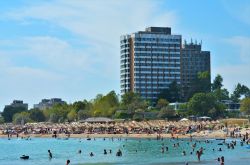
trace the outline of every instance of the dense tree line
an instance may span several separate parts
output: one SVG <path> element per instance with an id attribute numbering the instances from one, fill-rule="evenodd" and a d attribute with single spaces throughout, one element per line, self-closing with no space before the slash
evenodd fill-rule
<path id="1" fill-rule="evenodd" d="M 212 83 L 208 82 L 210 75 L 206 72 L 198 74 L 195 80 L 188 91 L 189 96 L 186 98 L 183 97 L 183 89 L 178 83 L 174 81 L 170 83 L 168 88 L 163 90 L 159 95 L 157 102 L 150 102 L 147 100 L 141 98 L 139 94 L 131 92 L 122 95 L 120 99 L 116 93 L 112 91 L 105 95 L 99 94 L 93 99 L 89 101 L 85 100 L 81 101 L 77 101 L 72 104 L 58 104 L 48 109 L 42 110 L 34 109 L 26 110 L 21 107 L 12 107 L 6 106 L 0 119 L 0 123 L 7 122 L 12 122 L 16 124 L 20 124 L 28 122 L 50 122 L 54 123 L 61 122 L 69 122 L 83 120 L 89 117 L 107 117 L 121 119 L 131 119 L 135 120 L 154 119 L 176 119 L 180 117 L 185 117 L 190 115 L 203 116 L 208 116 L 214 118 L 221 118 L 232 115 L 230 112 L 225 111 L 226 107 L 222 102 L 224 100 L 230 100 L 237 103 L 241 103 L 241 111 L 250 116 L 250 91 L 248 87 L 239 83 L 236 86 L 232 94 L 230 95 L 227 89 L 223 87 L 223 78 L 219 75 L 216 76 Z M 173 107 L 168 104 L 171 102 L 185 102 L 187 103 L 181 105 L 177 111 L 173 110 Z"/>

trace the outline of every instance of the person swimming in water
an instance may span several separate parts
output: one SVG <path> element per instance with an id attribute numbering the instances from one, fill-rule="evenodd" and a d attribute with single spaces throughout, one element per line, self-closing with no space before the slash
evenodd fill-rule
<path id="1" fill-rule="evenodd" d="M 201 153 L 202 152 L 198 151 L 196 153 L 198 160 L 199 161 L 200 161 Z"/>
<path id="2" fill-rule="evenodd" d="M 107 152 L 105 148 L 104 151 L 104 155 L 107 155 Z"/>
<path id="3" fill-rule="evenodd" d="M 91 152 L 90 155 L 92 158 L 94 156 L 93 152 Z"/>
<path id="4" fill-rule="evenodd" d="M 224 156 L 222 156 L 221 159 L 221 164 L 219 165 L 224 165 Z"/>
<path id="5" fill-rule="evenodd" d="M 81 154 L 81 152 L 83 151 L 79 150 L 78 153 Z"/>
<path id="6" fill-rule="evenodd" d="M 67 160 L 66 163 L 66 165 L 69 165 L 70 164 L 70 160 Z"/>
<path id="7" fill-rule="evenodd" d="M 48 150 L 50 160 L 51 158 L 52 160 L 52 154 L 50 150 Z"/>
<path id="8" fill-rule="evenodd" d="M 122 157 L 122 153 L 120 149 L 119 149 L 116 154 L 116 156 L 120 157 L 121 155 Z"/>

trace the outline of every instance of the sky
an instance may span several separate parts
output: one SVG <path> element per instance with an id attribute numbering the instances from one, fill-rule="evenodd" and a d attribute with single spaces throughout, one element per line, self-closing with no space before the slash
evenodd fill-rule
<path id="1" fill-rule="evenodd" d="M 83 0 L 13 0 L 11 1 L 0 1 L 0 111 L 15 99 L 20 99 L 29 104 L 29 108 L 33 108 L 33 104 L 40 102 L 44 98 L 51 98 L 58 97 L 70 103 L 85 99 L 90 100 L 100 93 L 105 94 L 112 90 L 120 93 L 120 67 L 120 59 L 119 40 L 121 35 L 143 30 L 150 26 L 163 26 L 172 27 L 172 34 L 181 34 L 184 40 L 202 41 L 203 50 L 211 50 L 211 69 L 212 79 L 219 73 L 224 79 L 224 85 L 231 93 L 238 82 L 250 87 L 250 0 L 190 0 L 186 1 L 182 0 Z"/>

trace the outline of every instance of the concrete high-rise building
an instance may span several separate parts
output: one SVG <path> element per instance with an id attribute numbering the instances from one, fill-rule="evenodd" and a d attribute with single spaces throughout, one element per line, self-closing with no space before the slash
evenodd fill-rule
<path id="1" fill-rule="evenodd" d="M 180 74 L 181 66 L 180 62 L 181 60 L 181 43 L 182 39 L 181 35 L 175 35 L 171 34 L 171 28 L 167 27 L 148 27 L 145 31 L 141 31 L 137 32 L 127 35 L 122 35 L 120 38 L 121 57 L 120 70 L 120 76 L 121 94 L 131 91 L 140 94 L 143 98 L 148 99 L 154 101 L 158 98 L 158 94 L 162 91 L 160 90 L 167 88 L 171 82 L 176 81 L 179 85 L 181 82 L 181 72 Z"/>
<path id="2" fill-rule="evenodd" d="M 16 108 L 23 108 L 24 110 L 28 110 L 28 104 L 23 102 L 22 100 L 14 100 L 10 105 L 6 105 L 5 108 L 9 107 Z"/>
<path id="3" fill-rule="evenodd" d="M 52 98 L 50 99 L 42 99 L 42 101 L 37 104 L 34 104 L 34 108 L 36 109 L 43 110 L 51 108 L 55 105 L 58 104 L 65 104 L 67 103 L 60 98 Z"/>
<path id="4" fill-rule="evenodd" d="M 210 52 L 208 51 L 202 51 L 202 46 L 201 44 L 193 43 L 192 42 L 187 44 L 186 41 L 183 45 L 181 55 L 181 78 L 182 94 L 185 100 L 186 99 L 191 96 L 189 96 L 190 89 L 192 89 L 194 84 L 193 83 L 195 79 L 196 79 L 199 72 L 203 72 L 207 71 L 209 74 L 211 73 L 210 68 Z M 209 78 L 209 82 L 211 82 L 211 75 Z"/>

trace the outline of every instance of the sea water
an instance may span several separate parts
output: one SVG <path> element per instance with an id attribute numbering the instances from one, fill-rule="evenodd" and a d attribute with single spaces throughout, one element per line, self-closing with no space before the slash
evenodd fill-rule
<path id="1" fill-rule="evenodd" d="M 115 140 L 99 138 L 88 140 L 85 138 L 54 139 L 50 138 L 31 138 L 31 140 L 12 138 L 10 141 L 6 138 L 0 138 L 0 165 L 61 165 L 65 164 L 67 159 L 70 159 L 72 165 L 100 164 L 105 165 L 113 164 L 122 165 L 136 164 L 140 165 L 150 165 L 177 164 L 184 165 L 187 161 L 189 165 L 196 164 L 201 164 L 214 165 L 219 164 L 216 159 L 219 157 L 224 156 L 226 165 L 250 165 L 250 149 L 247 149 L 246 145 L 240 146 L 239 140 L 234 149 L 227 149 L 227 145 L 217 145 L 223 141 L 213 139 L 209 139 L 210 143 L 204 143 L 205 139 L 200 139 L 201 143 L 197 142 L 197 146 L 193 154 L 189 154 L 192 150 L 191 146 L 194 142 L 189 142 L 189 139 L 181 139 L 177 140 L 169 139 L 158 140 L 140 139 L 135 139 L 131 138 L 118 140 L 114 138 Z M 195 152 L 201 147 L 205 148 L 204 153 L 201 157 L 201 162 L 198 162 Z M 23 155 L 30 155 L 30 160 L 21 160 L 19 157 Z M 161 151 L 162 145 L 168 146 L 169 150 L 162 153 Z M 116 153 L 120 148 L 122 152 L 122 157 L 117 157 Z M 53 158 L 49 160 L 48 150 L 51 150 Z M 105 148 L 109 154 L 106 155 L 102 154 Z M 179 143 L 179 147 L 173 147 L 174 143 Z M 93 157 L 88 156 L 90 152 L 94 153 Z M 186 152 L 186 156 L 181 155 L 184 150 Z M 222 147 L 222 152 L 217 150 Z M 77 152 L 81 150 L 81 155 Z M 110 155 L 109 150 L 113 150 Z M 228 140 L 225 142 L 229 142 L 232 140 Z"/>

